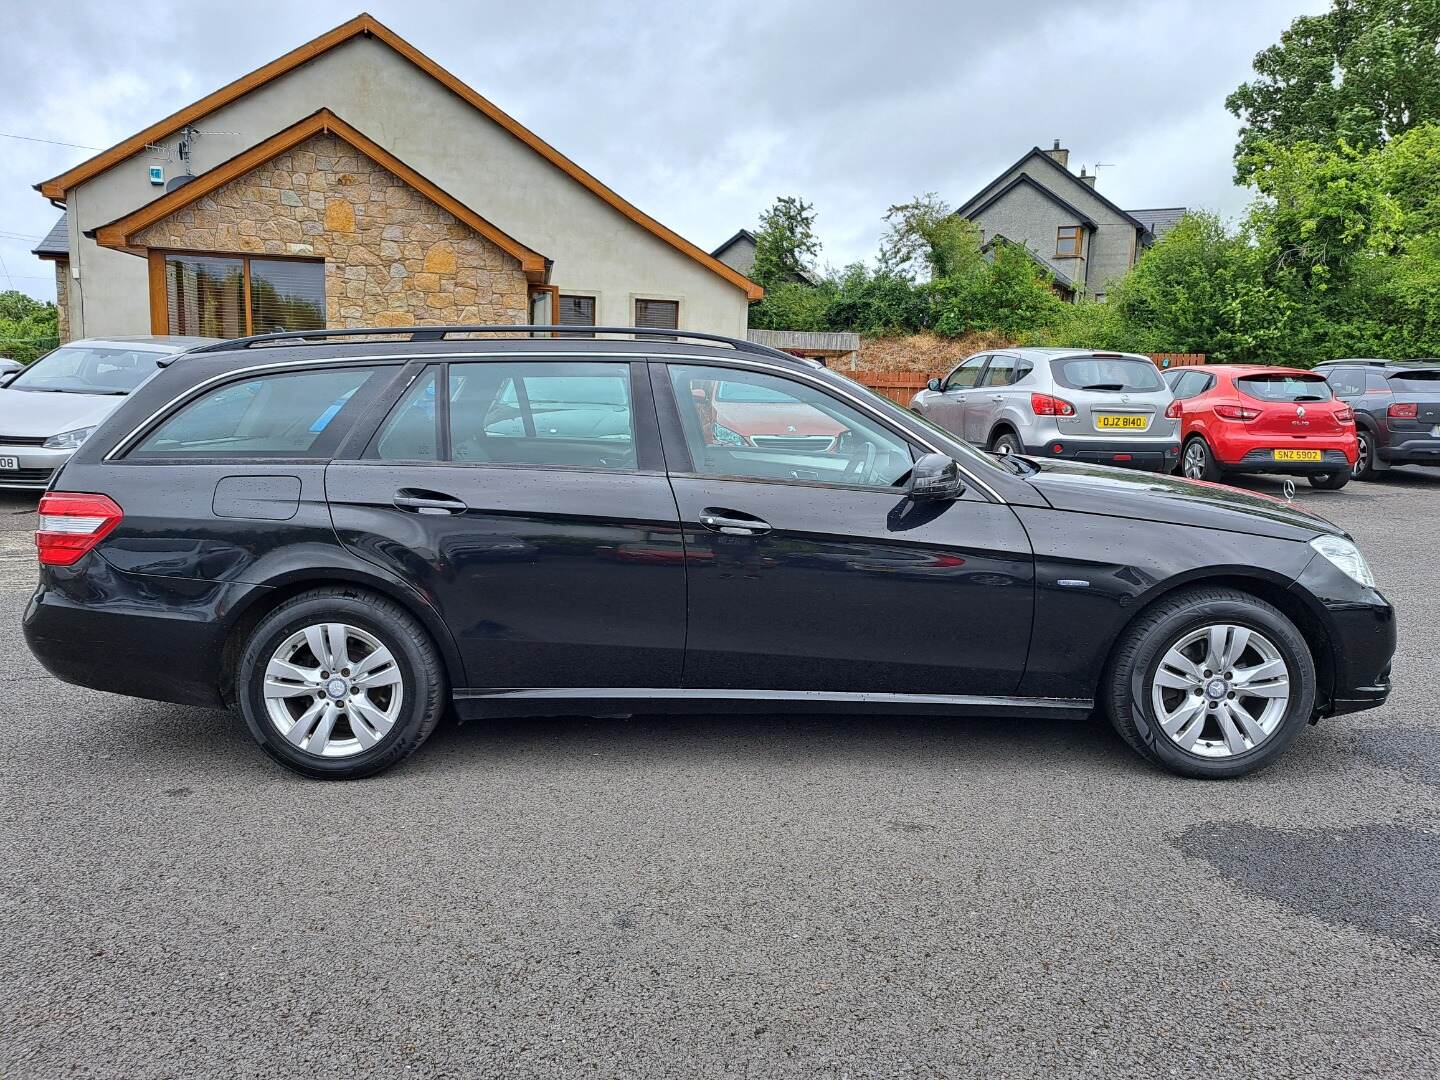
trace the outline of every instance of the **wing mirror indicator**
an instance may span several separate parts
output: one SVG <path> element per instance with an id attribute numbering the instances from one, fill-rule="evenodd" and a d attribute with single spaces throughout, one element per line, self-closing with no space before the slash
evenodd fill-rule
<path id="1" fill-rule="evenodd" d="M 930 453 L 921 456 L 913 465 L 907 495 L 915 501 L 954 501 L 963 495 L 965 488 L 956 462 L 946 454 Z"/>

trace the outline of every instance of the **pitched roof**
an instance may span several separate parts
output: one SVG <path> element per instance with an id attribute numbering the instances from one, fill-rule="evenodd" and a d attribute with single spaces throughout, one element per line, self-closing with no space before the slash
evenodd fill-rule
<path id="1" fill-rule="evenodd" d="M 1158 239 L 1175 226 L 1188 211 L 1185 207 L 1162 208 L 1133 210 L 1127 212 L 1132 216 L 1142 221 L 1150 232 Z"/>
<path id="2" fill-rule="evenodd" d="M 1072 278 L 1067 274 L 1026 245 L 1011 240 L 1002 234 L 997 233 L 983 244 L 980 249 L 982 253 L 990 251 L 993 247 L 1000 243 L 1019 249 L 1029 256 L 1033 261 L 1054 278 L 1056 283 L 1067 289 L 1074 291 L 1076 287 Z"/>
<path id="3" fill-rule="evenodd" d="M 738 241 L 742 239 L 748 239 L 752 244 L 756 244 L 756 237 L 750 230 L 742 228 L 723 243 L 711 251 L 712 257 L 718 258 L 727 250 Z"/>
<path id="4" fill-rule="evenodd" d="M 763 289 L 631 204 L 474 90 L 366 12 L 215 91 L 67 171 L 34 186 L 47 198 L 62 199 L 67 191 L 172 134 L 233 101 L 358 36 L 369 36 L 388 46 L 624 216 L 741 290 L 753 301 L 763 297 Z"/>
<path id="5" fill-rule="evenodd" d="M 971 206 L 980 200 L 988 190 L 1002 179 L 1032 159 L 1038 157 L 1059 175 L 1063 177 L 1071 184 L 1084 191 L 1110 209 L 1124 217 L 1137 228 L 1147 230 L 1145 223 L 1137 219 L 1088 184 L 1084 184 L 1072 173 L 1036 146 L 1021 156 L 1017 161 L 997 175 L 995 179 L 987 184 L 970 200 L 959 208 L 955 213 L 968 217 L 972 215 Z M 1043 185 L 1036 185 L 1044 190 Z"/>
<path id="6" fill-rule="evenodd" d="M 36 247 L 32 250 L 32 254 L 44 259 L 68 258 L 69 253 L 68 234 L 68 214 L 63 213 Z"/>
<path id="7" fill-rule="evenodd" d="M 410 185 L 517 260 L 531 280 L 542 281 L 547 267 L 545 258 L 487 221 L 331 112 L 324 108 L 121 218 L 89 231 L 101 246 L 128 250 L 137 233 L 316 135 L 329 132 Z"/>
<path id="8" fill-rule="evenodd" d="M 1062 198 L 1051 189 L 1041 184 L 1026 174 L 1020 174 L 982 202 L 970 209 L 963 208 L 955 212 L 967 218 L 972 219 L 1013 190 L 1023 185 L 1032 188 L 1044 197 L 1067 211 L 1079 222 L 1092 230 L 1098 227 L 1097 223 L 1082 211 Z"/>

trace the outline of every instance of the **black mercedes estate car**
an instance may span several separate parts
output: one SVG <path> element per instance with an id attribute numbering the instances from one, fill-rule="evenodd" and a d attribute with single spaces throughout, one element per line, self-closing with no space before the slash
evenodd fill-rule
<path id="1" fill-rule="evenodd" d="M 313 778 L 373 775 L 415 751 L 449 711 L 462 717 L 735 710 L 892 711 L 1083 718 L 1100 709 L 1142 756 L 1189 777 L 1235 777 L 1270 763 L 1308 721 L 1378 705 L 1387 699 L 1396 623 L 1359 550 L 1339 528 L 1288 503 L 1224 487 L 1079 463 L 985 454 L 833 371 L 744 341 L 626 329 L 563 337 L 563 328 L 429 328 L 262 336 L 190 350 L 130 396 L 59 472 L 40 505 L 40 583 L 24 619 L 30 649 L 60 679 L 121 694 L 239 710 L 259 744 L 279 763 Z"/>

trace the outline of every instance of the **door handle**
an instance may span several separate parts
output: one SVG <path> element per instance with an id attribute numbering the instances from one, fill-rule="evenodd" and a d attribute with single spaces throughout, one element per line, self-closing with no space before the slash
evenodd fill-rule
<path id="1" fill-rule="evenodd" d="M 725 535 L 746 536 L 754 536 L 763 535 L 772 531 L 772 527 L 763 520 L 731 510 L 712 508 L 706 508 L 699 514 L 699 521 L 706 528 Z"/>
<path id="2" fill-rule="evenodd" d="M 416 489 L 401 489 L 394 494 L 393 503 L 398 509 L 427 515 L 446 514 L 454 515 L 462 514 L 468 510 L 467 504 L 460 500 L 438 492 Z"/>
<path id="3" fill-rule="evenodd" d="M 1003 401 L 1004 399 L 1003 395 L 998 394 L 994 394 L 990 396 L 990 401 L 999 403 Z"/>

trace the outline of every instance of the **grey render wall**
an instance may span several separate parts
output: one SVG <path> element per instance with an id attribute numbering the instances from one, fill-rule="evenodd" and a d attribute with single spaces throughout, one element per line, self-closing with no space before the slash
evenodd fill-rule
<path id="1" fill-rule="evenodd" d="M 732 243 L 720 251 L 716 257 L 725 264 L 749 277 L 754 265 L 756 250 L 756 244 L 747 237 L 742 235 Z"/>
<path id="2" fill-rule="evenodd" d="M 597 296 L 597 322 L 631 326 L 635 298 L 679 299 L 681 327 L 745 337 L 749 300 L 738 288 L 624 216 L 379 41 L 360 35 L 197 121 L 200 130 L 240 132 L 240 136 L 206 135 L 195 144 L 195 172 L 201 173 L 325 106 L 508 234 L 555 262 L 551 282 L 562 290 Z M 68 192 L 71 261 L 81 272 L 70 293 L 74 336 L 149 332 L 148 272 L 144 258 L 99 247 L 82 233 L 116 219 L 155 198 L 163 190 L 149 185 L 145 167 L 158 160 L 143 152 Z"/>
<path id="3" fill-rule="evenodd" d="M 1136 248 L 1136 232 L 1133 224 L 1093 195 L 1085 184 L 1069 182 L 1046 162 L 1031 158 L 989 185 L 976 201 L 980 202 L 1024 173 L 1096 222 L 1097 229 L 1086 237 L 1082 260 L 1056 259 L 1056 233 L 1060 226 L 1080 224 L 1070 212 L 1027 185 L 1021 184 L 973 218 L 983 229 L 987 239 L 1000 233 L 1013 242 L 1022 243 L 1066 274 L 1093 296 L 1104 295 L 1108 283 L 1123 275 L 1133 265 Z"/>

